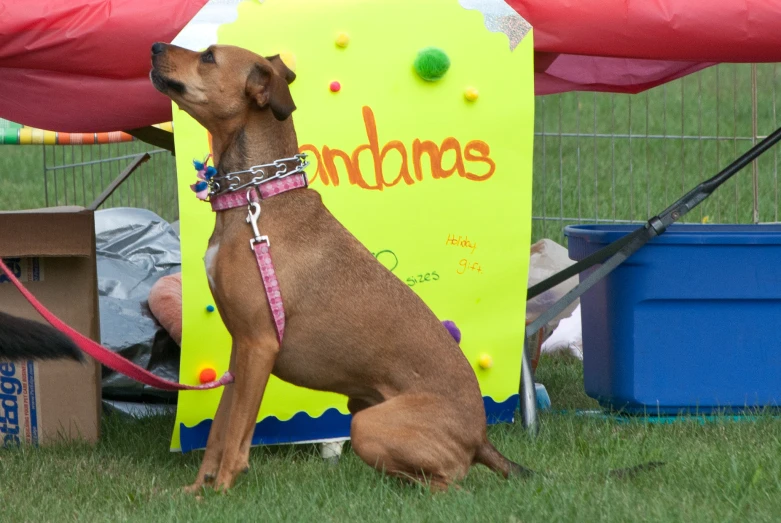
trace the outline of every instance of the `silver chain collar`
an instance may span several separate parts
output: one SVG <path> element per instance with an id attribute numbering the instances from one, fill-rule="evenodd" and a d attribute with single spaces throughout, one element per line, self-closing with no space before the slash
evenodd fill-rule
<path id="1" fill-rule="evenodd" d="M 252 166 L 246 170 L 233 172 L 222 175 L 216 175 L 208 181 L 210 189 L 209 196 L 213 197 L 228 192 L 235 192 L 251 186 L 258 186 L 265 183 L 300 173 L 306 175 L 304 171 L 309 164 L 306 160 L 307 154 L 298 153 L 294 157 L 276 160 L 271 163 Z M 243 184 L 240 175 L 253 174 L 253 178 Z M 293 170 L 288 171 L 290 162 L 297 162 Z"/>

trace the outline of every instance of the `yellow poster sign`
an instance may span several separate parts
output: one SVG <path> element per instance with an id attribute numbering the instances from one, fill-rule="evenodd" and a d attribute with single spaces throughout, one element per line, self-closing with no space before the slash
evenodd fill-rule
<path id="1" fill-rule="evenodd" d="M 236 20 L 219 26 L 215 43 L 241 46 L 266 56 L 277 54 L 298 74 L 290 89 L 298 108 L 293 115 L 301 151 L 308 154 L 310 189 L 320 192 L 327 207 L 391 271 L 410 286 L 442 320 L 453 320 L 462 332 L 461 347 L 478 376 L 490 421 L 511 420 L 516 407 L 525 321 L 525 296 L 530 246 L 533 127 L 533 48 L 530 27 L 501 0 L 376 0 L 372 1 L 248 0 L 238 4 Z M 174 106 L 181 223 L 183 288 L 183 339 L 180 380 L 195 384 L 202 369 L 213 368 L 220 376 L 229 366 L 230 338 L 217 314 L 206 309 L 212 303 L 202 260 L 215 218 L 208 205 L 196 199 L 189 186 L 193 179 L 192 158 L 202 159 L 209 151 L 207 132 Z M 343 396 L 299 388 L 271 377 L 260 411 L 253 444 L 314 441 L 349 436 L 349 416 Z M 172 449 L 203 448 L 222 390 L 180 392 Z"/>

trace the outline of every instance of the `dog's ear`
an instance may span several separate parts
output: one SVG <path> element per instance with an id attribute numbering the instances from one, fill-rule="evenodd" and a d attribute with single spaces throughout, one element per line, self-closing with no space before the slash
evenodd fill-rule
<path id="1" fill-rule="evenodd" d="M 260 108 L 270 108 L 275 118 L 280 121 L 287 119 L 296 108 L 286 81 L 276 70 L 273 65 L 257 63 L 253 67 L 248 76 L 246 86 L 247 95 L 256 102 Z"/>
<path id="2" fill-rule="evenodd" d="M 290 69 L 287 66 L 281 58 L 280 55 L 273 55 L 266 58 L 271 64 L 279 75 L 286 80 L 287 84 L 291 84 L 296 78 L 295 73 Z"/>

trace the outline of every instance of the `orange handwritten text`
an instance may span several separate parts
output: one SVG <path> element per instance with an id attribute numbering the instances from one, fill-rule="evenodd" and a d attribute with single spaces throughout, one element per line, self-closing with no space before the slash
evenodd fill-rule
<path id="1" fill-rule="evenodd" d="M 463 259 L 459 261 L 459 269 L 456 270 L 457 273 L 461 275 L 465 274 L 468 270 L 481 274 L 483 273 L 482 269 L 479 263 L 471 260 Z"/>
<path id="2" fill-rule="evenodd" d="M 465 236 L 449 234 L 446 241 L 446 245 L 460 247 L 470 249 L 470 254 L 474 253 L 476 249 L 476 242 L 473 242 L 468 239 L 468 236 Z"/>
<path id="3" fill-rule="evenodd" d="M 367 143 L 359 145 L 350 153 L 325 145 L 319 148 L 309 143 L 299 146 L 300 152 L 310 154 L 309 161 L 316 164 L 314 175 L 310 174 L 310 183 L 318 180 L 325 185 L 338 186 L 346 180 L 350 185 L 369 190 L 381 190 L 401 184 L 411 185 L 424 180 L 427 171 L 434 180 L 449 178 L 455 174 L 464 179 L 481 182 L 490 179 L 496 169 L 496 164 L 490 157 L 490 146 L 481 140 L 471 140 L 462 147 L 455 137 L 446 137 L 438 146 L 434 141 L 415 139 L 411 145 L 411 152 L 400 140 L 393 140 L 381 145 L 378 137 L 377 124 L 372 108 L 364 106 L 362 111 Z M 367 168 L 367 161 L 371 162 L 371 172 Z"/>

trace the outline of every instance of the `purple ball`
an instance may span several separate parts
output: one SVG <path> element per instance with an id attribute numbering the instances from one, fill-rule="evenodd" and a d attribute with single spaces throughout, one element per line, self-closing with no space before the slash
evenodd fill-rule
<path id="1" fill-rule="evenodd" d="M 454 322 L 450 320 L 441 321 L 444 327 L 445 327 L 457 343 L 460 343 L 461 339 L 461 332 Z"/>

